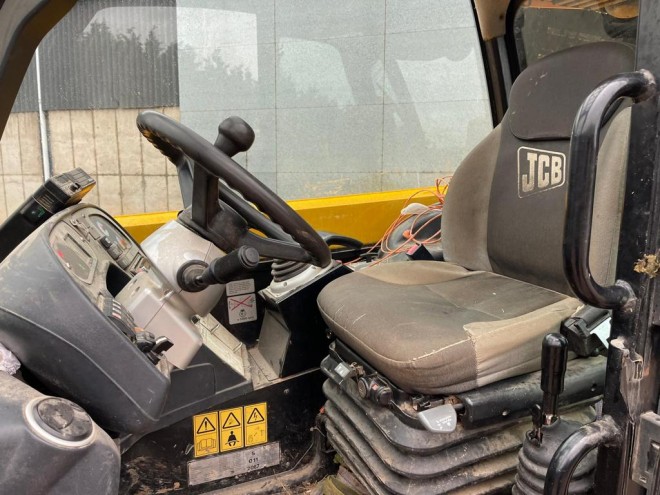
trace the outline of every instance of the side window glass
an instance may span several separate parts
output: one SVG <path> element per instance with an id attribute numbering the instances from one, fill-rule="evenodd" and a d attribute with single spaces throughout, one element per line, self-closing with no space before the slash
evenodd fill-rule
<path id="1" fill-rule="evenodd" d="M 514 15 L 513 31 L 518 61 L 520 70 L 548 55 L 574 46 L 599 41 L 615 41 L 634 47 L 636 38 L 637 26 L 638 4 L 637 0 L 628 1 L 612 0 L 591 3 L 587 6 L 563 7 L 552 0 L 525 0 Z"/>

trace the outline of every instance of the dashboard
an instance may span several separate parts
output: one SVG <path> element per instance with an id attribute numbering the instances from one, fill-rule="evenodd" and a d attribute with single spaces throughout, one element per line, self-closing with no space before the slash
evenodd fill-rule
<path id="1" fill-rule="evenodd" d="M 14 249 L 0 265 L 0 341 L 12 350 L 27 369 L 54 393 L 74 400 L 91 413 L 100 426 L 111 431 L 136 433 L 149 430 L 159 419 L 168 396 L 171 367 L 167 360 L 158 360 L 146 350 L 145 339 L 158 337 L 180 326 L 192 326 L 190 320 L 178 313 L 180 322 L 163 316 L 156 318 L 164 307 L 170 314 L 177 297 L 164 277 L 152 264 L 136 242 L 107 214 L 99 208 L 79 204 L 68 208 L 49 219 Z M 128 307 L 133 300 L 142 300 L 142 311 L 137 319 L 135 308 Z M 140 332 L 152 320 L 159 322 L 150 332 Z M 150 289 L 145 293 L 140 289 L 148 283 Z M 171 294 L 172 304 L 166 299 Z"/>
<path id="2" fill-rule="evenodd" d="M 131 313 L 116 298 L 133 277 L 142 272 L 151 270 L 151 264 L 135 242 L 108 216 L 100 210 L 93 207 L 87 207 L 73 212 L 55 225 L 50 234 L 50 245 L 60 262 L 88 297 L 113 324 L 128 337 L 132 339 L 136 338 L 135 327 L 137 326 Z"/>
<path id="3" fill-rule="evenodd" d="M 126 272 L 129 276 L 150 268 L 150 264 L 136 243 L 129 238 L 114 221 L 99 210 L 89 207 L 74 212 L 67 218 L 58 223 L 51 232 L 50 241 L 53 250 L 66 268 L 83 284 L 91 285 L 97 272 L 97 266 L 102 262 L 112 263 Z"/>

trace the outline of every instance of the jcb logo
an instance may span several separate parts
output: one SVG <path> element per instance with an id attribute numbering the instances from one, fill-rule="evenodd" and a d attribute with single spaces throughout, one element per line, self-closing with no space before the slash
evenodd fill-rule
<path id="1" fill-rule="evenodd" d="M 525 147 L 518 148 L 518 194 L 520 198 L 552 189 L 561 186 L 565 183 L 566 171 L 566 156 L 562 153 L 549 151 Z"/>

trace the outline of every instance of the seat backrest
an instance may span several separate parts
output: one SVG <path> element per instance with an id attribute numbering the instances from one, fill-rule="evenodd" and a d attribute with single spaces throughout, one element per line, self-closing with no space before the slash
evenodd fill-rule
<path id="1" fill-rule="evenodd" d="M 443 213 L 443 247 L 446 260 L 473 270 L 491 271 L 567 294 L 571 293 L 563 273 L 562 246 L 567 189 L 568 167 L 581 165 L 567 163 L 571 130 L 576 113 L 583 100 L 599 83 L 613 75 L 634 70 L 634 51 L 627 46 L 609 41 L 579 46 L 550 55 L 524 70 L 517 78 L 511 90 L 509 108 L 500 124 L 475 147 L 455 172 L 448 190 Z M 614 277 L 627 157 L 630 109 L 622 105 L 602 131 L 596 186 L 591 255 L 591 267 L 597 280 L 604 283 Z"/>

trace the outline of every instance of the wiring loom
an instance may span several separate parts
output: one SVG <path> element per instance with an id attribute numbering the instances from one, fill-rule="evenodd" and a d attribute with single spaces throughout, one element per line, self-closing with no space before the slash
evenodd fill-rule
<path id="1" fill-rule="evenodd" d="M 445 195 L 451 176 L 436 179 L 434 190 L 424 189 L 416 191 L 404 203 L 401 213 L 387 229 L 379 241 L 375 244 L 356 261 L 363 260 L 379 250 L 383 252 L 384 256 L 371 262 L 370 265 L 379 264 L 400 253 L 408 251 L 414 244 L 424 246 L 441 242 L 441 228 L 429 236 L 420 236 L 421 232 L 432 223 L 442 216 Z M 391 237 L 395 230 L 412 217 L 412 222 L 409 229 L 405 230 L 403 235 L 406 240 L 397 246 L 392 245 Z M 413 199 L 424 194 L 432 194 L 437 198 L 438 202 L 429 206 L 413 203 Z M 425 218 L 422 223 L 419 218 Z M 429 218 L 428 213 L 432 213 Z"/>

